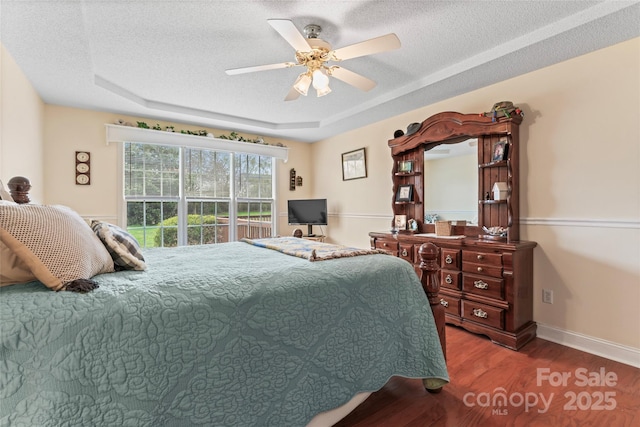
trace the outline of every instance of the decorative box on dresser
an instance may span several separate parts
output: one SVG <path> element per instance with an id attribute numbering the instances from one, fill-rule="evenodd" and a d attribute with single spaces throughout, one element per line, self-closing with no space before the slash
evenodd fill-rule
<path id="1" fill-rule="evenodd" d="M 517 350 L 536 336 L 536 325 L 533 321 L 533 252 L 536 242 L 519 240 L 519 146 L 518 127 L 522 120 L 520 115 L 495 120 L 483 115 L 446 112 L 431 117 L 422 122 L 418 132 L 389 140 L 394 161 L 392 205 L 394 216 L 402 215 L 417 222 L 414 231 L 400 230 L 369 233 L 372 247 L 385 250 L 413 264 L 416 272 L 420 273 L 418 251 L 422 243 L 431 242 L 439 248 L 440 282 L 440 303 L 445 309 L 445 322 L 462 327 L 471 332 L 486 335 L 495 343 Z M 478 176 L 477 203 L 477 223 L 469 225 L 450 225 L 450 235 L 436 235 L 435 224 L 425 222 L 424 152 L 443 144 L 457 144 L 470 138 L 477 139 L 477 172 Z M 486 194 L 492 194 L 495 182 L 505 182 L 507 187 L 506 197 L 499 200 L 487 199 Z M 398 200 L 397 193 L 400 187 L 412 185 L 412 198 Z M 494 159 L 496 142 L 505 143 L 505 158 Z M 399 164 L 407 161 L 412 163 L 409 173 L 398 171 L 406 169 Z M 497 235 L 486 232 L 498 227 L 502 233 Z"/>

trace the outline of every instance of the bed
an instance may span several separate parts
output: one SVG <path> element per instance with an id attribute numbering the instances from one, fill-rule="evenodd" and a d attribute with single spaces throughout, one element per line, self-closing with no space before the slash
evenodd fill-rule
<path id="1" fill-rule="evenodd" d="M 54 291 L 48 278 L 0 287 L 0 425 L 189 426 L 288 426 L 323 425 L 315 416 L 342 406 L 360 393 L 378 390 L 394 375 L 423 379 L 426 387 L 437 390 L 449 381 L 437 326 L 421 282 L 410 264 L 399 258 L 372 251 L 360 253 L 346 251 L 324 260 L 322 251 L 333 246 L 296 239 L 301 246 L 314 245 L 296 253 L 272 245 L 285 238 L 212 245 L 146 249 L 140 253 L 145 269 L 117 269 L 116 259 L 110 251 L 111 268 L 89 277 L 97 288 L 82 292 Z M 5 255 L 14 242 L 8 236 L 6 214 L 9 204 L 0 204 L 0 237 Z M 104 244 L 89 226 L 74 223 L 72 230 L 79 228 Z M 61 290 L 74 280 L 60 279 Z"/>

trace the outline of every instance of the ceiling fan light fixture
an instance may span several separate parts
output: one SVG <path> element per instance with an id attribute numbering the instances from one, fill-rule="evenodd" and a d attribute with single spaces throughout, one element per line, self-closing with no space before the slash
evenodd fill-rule
<path id="1" fill-rule="evenodd" d="M 317 97 L 320 97 L 329 94 L 331 91 L 330 87 L 327 84 L 327 86 L 323 88 L 317 89 Z"/>
<path id="2" fill-rule="evenodd" d="M 306 73 L 301 73 L 298 77 L 296 81 L 293 86 L 295 90 L 301 94 L 302 95 L 307 96 L 309 86 L 310 86 L 312 81 L 310 76 Z"/>
<path id="3" fill-rule="evenodd" d="M 288 62 L 247 67 L 225 70 L 230 75 L 298 66 L 305 67 L 305 72 L 299 75 L 294 84 L 289 90 L 284 100 L 291 101 L 299 98 L 299 94 L 306 96 L 312 83 L 318 97 L 326 95 L 331 92 L 329 85 L 332 77 L 366 92 L 376 87 L 376 82 L 361 75 L 338 66 L 332 66 L 329 62 L 338 62 L 350 59 L 384 52 L 400 48 L 400 41 L 396 35 L 392 33 L 353 44 L 334 50 L 328 42 L 319 38 L 322 29 L 319 25 L 311 24 L 305 27 L 304 32 L 307 37 L 303 36 L 290 19 L 269 19 L 268 23 L 278 32 L 295 51 L 295 62 Z"/>
<path id="4" fill-rule="evenodd" d="M 329 79 L 327 75 L 323 73 L 320 69 L 316 69 L 312 74 L 313 78 L 313 87 L 318 90 L 326 89 L 329 85 Z"/>

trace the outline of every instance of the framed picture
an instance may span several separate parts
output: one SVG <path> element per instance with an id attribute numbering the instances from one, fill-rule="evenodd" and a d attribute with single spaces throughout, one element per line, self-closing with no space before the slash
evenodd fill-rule
<path id="1" fill-rule="evenodd" d="M 367 173 L 366 166 L 365 147 L 351 152 L 342 153 L 342 168 L 343 180 L 348 180 L 362 178 L 367 178 Z"/>
<path id="2" fill-rule="evenodd" d="M 413 161 L 409 160 L 403 160 L 398 162 L 398 173 L 412 173 L 413 171 Z"/>
<path id="3" fill-rule="evenodd" d="M 394 223 L 395 229 L 400 230 L 406 230 L 407 224 L 407 216 L 405 215 L 395 215 L 394 219 Z"/>
<path id="4" fill-rule="evenodd" d="M 491 161 L 494 162 L 506 160 L 508 147 L 507 141 L 503 139 L 498 141 L 493 144 Z"/>
<path id="5" fill-rule="evenodd" d="M 413 193 L 413 185 L 409 184 L 407 185 L 400 185 L 398 188 L 396 196 L 396 202 L 408 202 L 412 201 Z"/>

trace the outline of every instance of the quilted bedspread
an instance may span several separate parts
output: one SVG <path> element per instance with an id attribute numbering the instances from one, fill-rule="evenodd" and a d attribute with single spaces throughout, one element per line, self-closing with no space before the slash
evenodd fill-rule
<path id="1" fill-rule="evenodd" d="M 144 253 L 149 270 L 102 274 L 94 278 L 101 287 L 89 293 L 53 292 L 38 282 L 0 288 L 0 426 L 255 426 L 304 426 L 317 413 L 340 406 L 358 392 L 379 390 L 392 375 L 449 380 L 428 302 L 411 265 L 398 257 L 376 254 L 314 262 L 240 242 L 217 245 L 148 249 Z"/>

